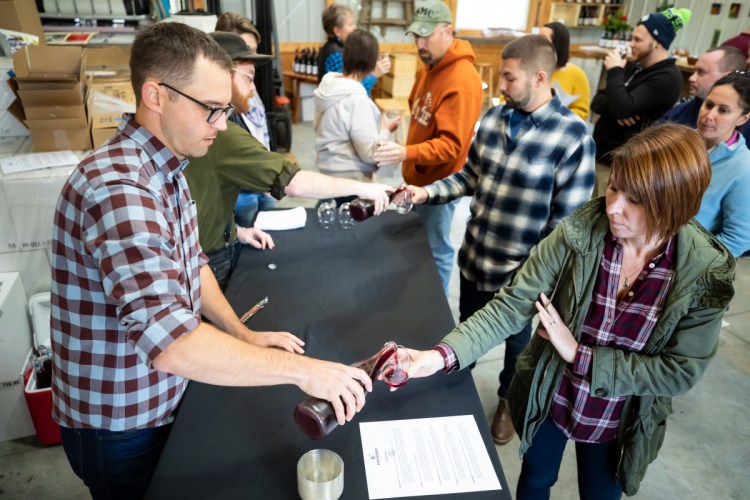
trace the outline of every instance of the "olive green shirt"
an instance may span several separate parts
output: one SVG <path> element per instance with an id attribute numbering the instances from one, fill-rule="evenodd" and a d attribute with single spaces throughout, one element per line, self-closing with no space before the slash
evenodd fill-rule
<path id="1" fill-rule="evenodd" d="M 196 201 L 200 243 L 205 253 L 220 249 L 236 240 L 236 226 L 234 222 L 234 207 L 241 189 L 253 192 L 264 193 L 270 192 L 275 199 L 284 198 L 286 187 L 300 169 L 298 165 L 287 160 L 284 156 L 267 150 L 250 134 L 235 123 L 227 122 L 228 129 L 220 132 L 204 157 L 190 158 L 189 164 L 185 171 L 192 198 Z M 225 231 L 228 235 L 225 239 Z"/>

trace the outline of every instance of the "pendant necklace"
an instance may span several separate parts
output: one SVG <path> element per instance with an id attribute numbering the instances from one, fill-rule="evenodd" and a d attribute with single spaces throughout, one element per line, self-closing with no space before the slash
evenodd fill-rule
<path id="1" fill-rule="evenodd" d="M 630 278 L 641 270 L 643 268 L 640 268 L 625 276 L 625 279 L 623 283 L 622 288 L 626 289 L 629 288 L 630 284 Z"/>

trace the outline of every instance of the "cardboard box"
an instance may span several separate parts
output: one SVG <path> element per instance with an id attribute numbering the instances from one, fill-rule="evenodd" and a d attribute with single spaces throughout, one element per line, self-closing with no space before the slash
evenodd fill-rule
<path id="1" fill-rule="evenodd" d="M 39 39 L 39 45 L 46 45 L 44 32 L 42 27 L 38 10 L 35 1 L 23 0 L 0 0 L 0 28 L 36 35 Z"/>
<path id="2" fill-rule="evenodd" d="M 27 313 L 27 299 L 19 273 L 0 273 L 0 442 L 23 437 L 33 434 L 33 425 L 23 394 L 23 374 L 31 344 L 31 333 Z"/>
<path id="3" fill-rule="evenodd" d="M 388 76 L 407 76 L 414 77 L 417 71 L 417 57 L 415 54 L 405 53 L 397 53 L 389 55 L 391 66 Z"/>
<path id="4" fill-rule="evenodd" d="M 116 127 L 112 128 L 100 128 L 92 129 L 91 131 L 93 147 L 95 149 L 102 145 L 114 135 L 116 134 L 118 129 Z"/>
<path id="5" fill-rule="evenodd" d="M 135 97 L 130 80 L 129 72 L 121 71 L 115 71 L 106 75 L 102 75 L 98 71 L 88 77 L 87 86 L 89 93 L 96 91 L 128 103 L 135 105 Z"/>
<path id="6" fill-rule="evenodd" d="M 30 131 L 35 152 L 41 152 L 67 150 L 87 150 L 92 148 L 91 139 L 87 122 L 85 119 L 78 119 L 69 118 L 65 119 L 43 120 L 27 120 L 26 124 Z"/>
<path id="7" fill-rule="evenodd" d="M 80 82 L 84 80 L 83 70 L 85 66 L 85 53 L 80 47 L 70 46 L 26 46 L 13 54 L 13 61 L 15 76 L 19 89 L 27 89 L 26 85 L 50 82 Z"/>
<path id="8" fill-rule="evenodd" d="M 414 76 L 396 76 L 384 75 L 381 80 L 382 84 L 382 90 L 391 97 L 408 97 L 414 84 L 415 79 Z"/>
<path id="9" fill-rule="evenodd" d="M 46 445 L 57 444 L 61 442 L 60 426 L 52 419 L 53 400 L 51 388 L 38 388 L 36 375 L 31 358 L 29 353 L 30 369 L 24 392 L 25 397 L 37 437 L 41 444 Z M 33 295 L 29 300 L 29 310 L 33 324 L 34 342 L 36 346 L 44 345 L 51 349 L 50 330 L 50 292 Z"/>
<path id="10" fill-rule="evenodd" d="M 135 113 L 135 105 L 121 100 L 115 97 L 96 91 L 89 92 L 87 103 L 87 107 L 89 119 L 89 123 L 92 131 L 99 128 L 114 128 L 118 127 L 124 112 Z"/>

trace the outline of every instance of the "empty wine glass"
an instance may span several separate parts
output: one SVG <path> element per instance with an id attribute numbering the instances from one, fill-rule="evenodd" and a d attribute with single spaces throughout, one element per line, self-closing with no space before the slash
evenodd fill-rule
<path id="1" fill-rule="evenodd" d="M 340 227 L 345 230 L 350 228 L 354 226 L 354 221 L 351 214 L 350 207 L 350 203 L 346 202 L 341 205 L 338 210 L 338 222 Z"/>
<path id="2" fill-rule="evenodd" d="M 325 229 L 330 229 L 335 224 L 337 216 L 336 203 L 334 199 L 327 199 L 325 200 L 321 200 L 317 208 L 318 222 Z"/>

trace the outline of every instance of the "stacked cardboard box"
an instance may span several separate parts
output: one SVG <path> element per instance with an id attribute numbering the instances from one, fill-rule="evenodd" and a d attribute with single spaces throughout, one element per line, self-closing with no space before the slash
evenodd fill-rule
<path id="1" fill-rule="evenodd" d="M 124 112 L 135 113 L 135 98 L 130 81 L 129 73 L 124 71 L 115 71 L 104 74 L 95 73 L 88 79 L 88 89 L 87 108 L 92 140 L 94 149 L 98 147 L 115 134 Z"/>
<path id="2" fill-rule="evenodd" d="M 392 97 L 396 98 L 403 97 L 408 97 L 414 84 L 417 67 L 417 58 L 415 54 L 402 53 L 390 54 L 391 69 L 388 74 L 384 75 L 382 79 L 382 89 L 386 97 Z"/>
<path id="3" fill-rule="evenodd" d="M 69 46 L 28 46 L 16 52 L 13 56 L 16 83 L 26 117 L 26 124 L 30 131 L 35 152 L 66 150 L 83 150 L 92 148 L 84 105 L 86 88 L 82 73 L 85 66 L 85 55 L 81 48 Z"/>

